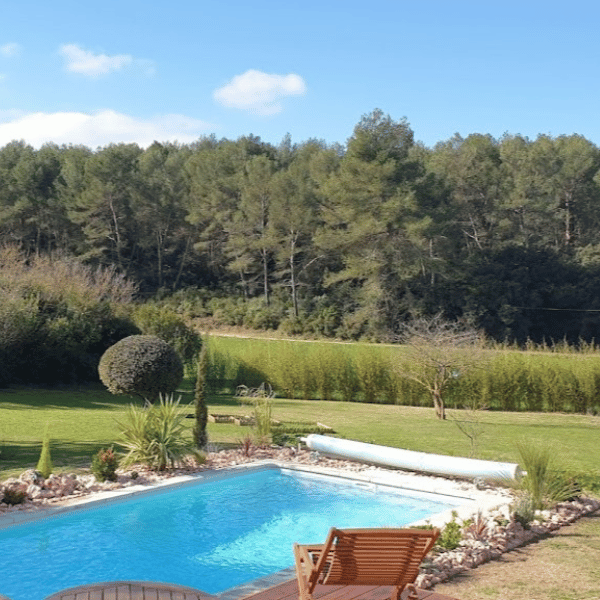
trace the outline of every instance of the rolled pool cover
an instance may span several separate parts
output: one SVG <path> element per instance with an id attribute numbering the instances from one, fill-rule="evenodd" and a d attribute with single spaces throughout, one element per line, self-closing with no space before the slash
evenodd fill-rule
<path id="1" fill-rule="evenodd" d="M 460 457 L 440 455 L 388 447 L 316 434 L 310 434 L 303 439 L 309 449 L 335 457 L 420 472 L 474 479 L 497 480 L 518 479 L 522 474 L 519 464 L 505 463 Z"/>

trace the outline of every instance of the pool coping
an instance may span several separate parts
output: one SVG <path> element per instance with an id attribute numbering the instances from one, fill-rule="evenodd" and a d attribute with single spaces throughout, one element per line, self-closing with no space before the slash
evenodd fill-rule
<path id="1" fill-rule="evenodd" d="M 442 526 L 454 517 L 464 520 L 469 518 L 478 512 L 487 512 L 495 509 L 502 510 L 510 501 L 508 494 L 488 489 L 480 490 L 473 483 L 436 476 L 423 475 L 379 467 L 360 471 L 353 471 L 319 465 L 307 465 L 266 459 L 250 463 L 245 463 L 225 468 L 186 475 L 180 475 L 160 481 L 100 492 L 95 492 L 87 496 L 68 499 L 56 506 L 38 506 L 19 511 L 10 511 L 0 515 L 0 530 L 60 515 L 69 512 L 88 509 L 107 503 L 115 503 L 142 495 L 149 495 L 172 489 L 195 485 L 202 481 L 206 482 L 229 478 L 241 473 L 271 469 L 301 473 L 308 475 L 334 477 L 351 483 L 357 482 L 373 487 L 380 486 L 402 490 L 409 495 L 425 496 L 431 499 L 459 499 L 464 500 L 459 507 L 445 511 L 422 520 L 411 523 L 406 526 L 425 525 Z"/>

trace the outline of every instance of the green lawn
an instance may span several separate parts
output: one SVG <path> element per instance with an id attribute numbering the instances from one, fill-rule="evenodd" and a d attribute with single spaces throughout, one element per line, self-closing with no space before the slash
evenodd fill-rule
<path id="1" fill-rule="evenodd" d="M 111 395 L 101 386 L 53 389 L 33 388 L 13 388 L 0 391 L 0 480 L 36 466 L 46 425 L 52 442 L 52 457 L 57 471 L 77 471 L 89 467 L 92 454 L 103 446 L 118 442 L 118 419 L 122 417 L 128 404 L 139 400 Z M 470 414 L 460 411 L 449 411 L 449 420 L 442 422 L 434 418 L 433 409 L 390 405 L 275 399 L 273 405 L 273 418 L 283 421 L 318 421 L 334 428 L 337 434 L 346 438 L 415 450 L 469 457 L 471 444 L 452 419 L 465 420 Z M 576 472 L 599 472 L 597 455 L 600 438 L 600 416 L 525 413 L 480 412 L 481 428 L 477 457 L 492 460 L 518 462 L 516 442 L 520 440 L 554 445 L 560 466 Z M 209 439 L 217 445 L 226 446 L 236 444 L 249 433 L 249 429 L 231 424 L 209 424 Z M 209 412 L 241 415 L 250 414 L 251 409 L 230 396 L 217 396 L 210 399 Z M 185 401 L 191 401 L 191 395 L 184 395 Z M 194 419 L 189 419 L 190 429 Z"/>

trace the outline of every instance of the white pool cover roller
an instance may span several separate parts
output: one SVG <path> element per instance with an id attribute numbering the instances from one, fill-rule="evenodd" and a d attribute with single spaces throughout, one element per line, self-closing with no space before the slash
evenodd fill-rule
<path id="1" fill-rule="evenodd" d="M 432 454 L 389 447 L 315 434 L 309 434 L 304 440 L 309 449 L 337 457 L 421 472 L 467 478 L 498 479 L 518 479 L 521 475 L 519 464 L 505 463 L 458 457 Z"/>

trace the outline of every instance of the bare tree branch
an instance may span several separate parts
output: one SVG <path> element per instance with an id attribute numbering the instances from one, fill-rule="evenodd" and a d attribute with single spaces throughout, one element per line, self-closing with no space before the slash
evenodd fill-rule
<path id="1" fill-rule="evenodd" d="M 446 419 L 444 395 L 453 380 L 485 362 L 486 358 L 483 336 L 478 331 L 464 323 L 447 321 L 440 315 L 430 318 L 418 318 L 404 325 L 404 330 L 399 340 L 407 346 L 408 357 L 397 366 L 400 375 L 413 381 L 423 387 L 431 395 L 437 418 Z"/>

